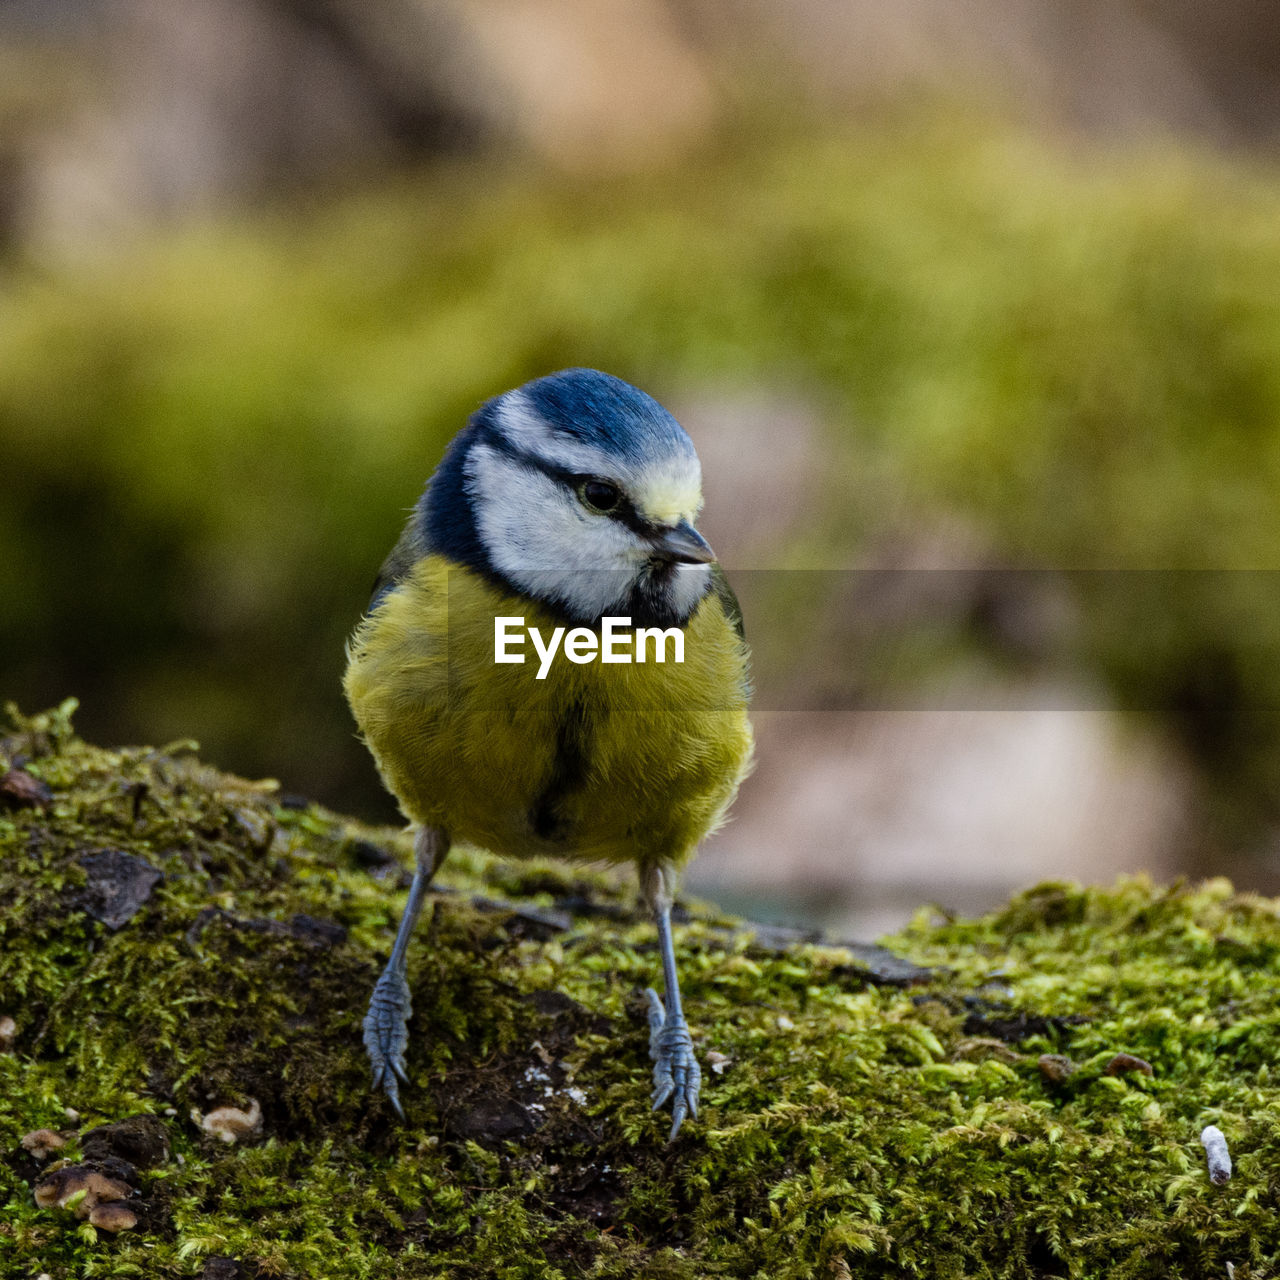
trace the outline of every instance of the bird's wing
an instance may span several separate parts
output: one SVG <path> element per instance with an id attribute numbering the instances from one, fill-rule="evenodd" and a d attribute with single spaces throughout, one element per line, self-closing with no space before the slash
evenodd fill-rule
<path id="1" fill-rule="evenodd" d="M 367 612 L 372 612 L 389 592 L 394 590 L 426 552 L 419 514 L 416 509 L 411 515 L 400 538 L 384 561 L 375 579 Z"/>
<path id="2" fill-rule="evenodd" d="M 711 565 L 711 574 L 712 590 L 721 604 L 726 615 L 733 624 L 739 638 L 745 642 L 745 633 L 742 612 L 739 602 L 722 569 L 718 562 Z"/>

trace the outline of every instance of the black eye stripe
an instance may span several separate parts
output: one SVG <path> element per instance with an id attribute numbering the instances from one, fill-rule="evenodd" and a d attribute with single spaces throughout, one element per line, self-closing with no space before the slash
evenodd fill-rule
<path id="1" fill-rule="evenodd" d="M 599 513 L 618 522 L 641 537 L 647 539 L 654 539 L 660 536 L 660 530 L 651 522 L 641 516 L 625 493 L 616 485 L 611 482 L 599 482 L 605 484 L 617 494 L 617 499 L 614 505 L 607 510 L 597 509 Z M 576 477 L 575 492 L 580 494 L 587 484 L 598 482 L 592 477 Z"/>
<path id="2" fill-rule="evenodd" d="M 588 483 L 602 483 L 614 489 L 619 495 L 617 506 L 608 514 L 616 514 L 631 506 L 620 487 L 614 482 L 603 479 L 591 473 L 575 472 L 559 466 L 548 460 L 517 445 L 500 433 L 488 430 L 483 438 L 490 447 L 512 460 L 561 482 L 577 493 Z"/>
<path id="3" fill-rule="evenodd" d="M 555 465 L 547 460 L 519 447 L 502 434 L 490 429 L 485 432 L 482 438 L 494 450 L 527 467 L 560 481 L 576 495 L 582 483 L 599 478 L 590 474 L 573 472 Z M 655 540 L 661 536 L 661 529 L 654 523 L 642 517 L 622 490 L 616 507 L 604 513 L 647 540 Z"/>

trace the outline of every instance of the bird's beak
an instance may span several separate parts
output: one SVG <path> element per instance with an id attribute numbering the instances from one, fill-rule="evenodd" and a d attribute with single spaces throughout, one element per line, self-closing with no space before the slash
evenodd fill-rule
<path id="1" fill-rule="evenodd" d="M 663 530 L 655 545 L 658 554 L 676 563 L 703 564 L 714 562 L 717 557 L 708 543 L 687 520 L 682 520 L 679 524 Z"/>

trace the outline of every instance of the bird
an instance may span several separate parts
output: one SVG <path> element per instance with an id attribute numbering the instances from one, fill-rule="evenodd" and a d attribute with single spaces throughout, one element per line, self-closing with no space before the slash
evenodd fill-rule
<path id="1" fill-rule="evenodd" d="M 679 871 L 704 837 L 722 822 L 753 759 L 750 659 L 738 602 L 696 520 L 702 507 L 701 464 L 688 433 L 658 401 L 626 381 L 594 369 L 570 368 L 535 379 L 484 402 L 448 446 L 375 581 L 371 602 L 348 642 L 344 690 L 362 739 L 414 832 L 415 871 L 390 957 L 375 985 L 362 1031 L 374 1079 L 402 1120 L 411 999 L 407 976 L 408 947 L 431 882 L 455 841 L 511 858 L 549 857 L 635 867 L 640 895 L 656 926 L 665 992 L 646 991 L 654 1112 L 671 1102 L 670 1141 L 698 1110 L 701 1074 L 680 995 L 671 916 Z M 541 647 L 527 663 L 517 642 L 527 635 Z"/>

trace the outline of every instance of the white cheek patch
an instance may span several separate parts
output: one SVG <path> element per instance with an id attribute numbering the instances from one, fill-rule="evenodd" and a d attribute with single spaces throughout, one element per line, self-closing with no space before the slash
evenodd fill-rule
<path id="1" fill-rule="evenodd" d="M 674 615 L 681 618 L 687 618 L 707 593 L 709 589 L 711 572 L 709 566 L 704 564 L 690 565 L 680 564 L 677 568 L 667 595 Z"/>
<path id="2" fill-rule="evenodd" d="M 471 449 L 465 464 L 467 492 L 471 498 L 479 535 L 495 569 L 519 589 L 536 598 L 561 602 L 576 614 L 595 618 L 624 599 L 646 553 L 633 534 L 615 521 L 588 512 L 560 482 L 482 443 Z"/>

